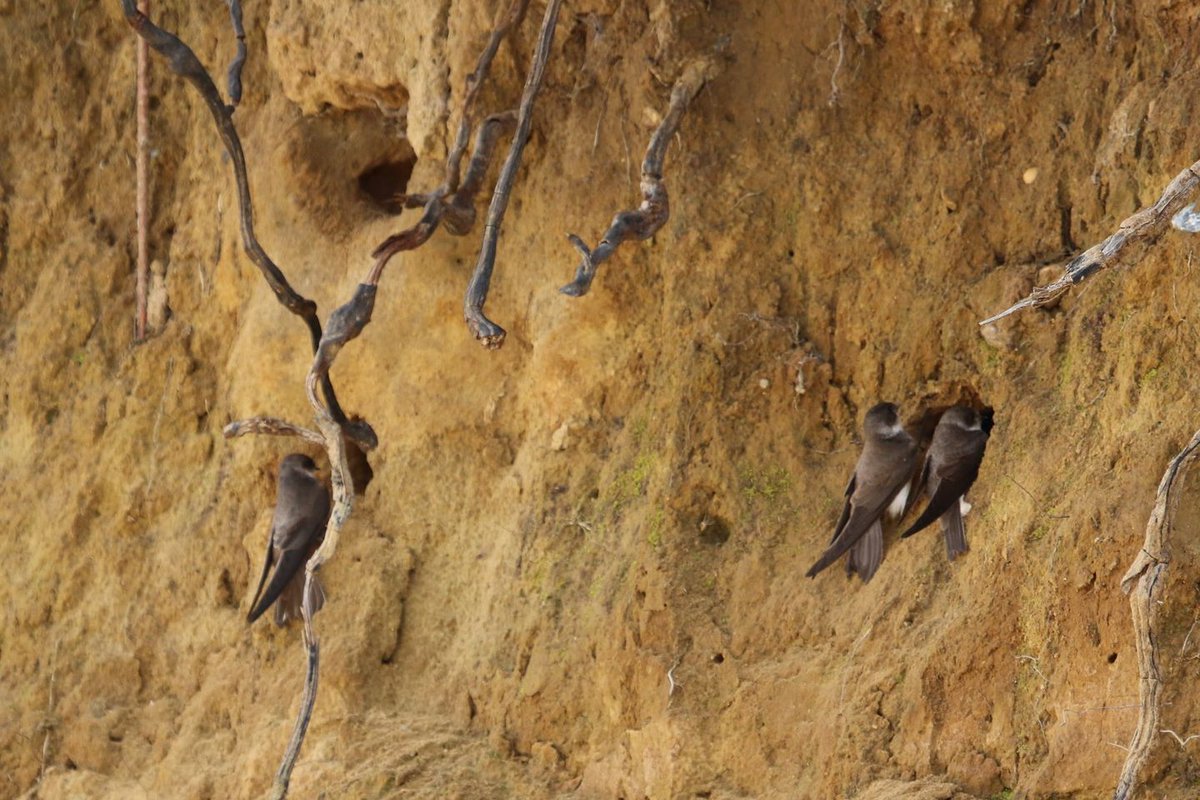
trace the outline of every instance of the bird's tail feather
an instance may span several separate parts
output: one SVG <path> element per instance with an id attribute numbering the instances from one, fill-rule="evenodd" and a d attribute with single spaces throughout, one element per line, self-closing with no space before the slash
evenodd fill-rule
<path id="1" fill-rule="evenodd" d="M 955 502 L 942 516 L 940 520 L 945 541 L 949 560 L 953 561 L 959 555 L 965 554 L 969 549 L 965 535 L 965 530 L 961 512 L 960 502 Z"/>
<path id="2" fill-rule="evenodd" d="M 877 519 L 851 549 L 847 565 L 847 572 L 856 572 L 864 583 L 869 582 L 878 569 L 882 561 L 883 551 L 883 534 L 881 521 Z"/>
<path id="3" fill-rule="evenodd" d="M 275 615 L 275 621 L 277 625 L 282 626 L 292 619 L 303 620 L 302 604 L 305 581 L 305 574 L 302 570 L 296 575 L 294 580 L 287 585 L 280 595 L 276 604 Z M 311 600 L 313 615 L 323 607 L 326 597 L 320 577 L 314 574 L 311 587 L 312 601 Z"/>

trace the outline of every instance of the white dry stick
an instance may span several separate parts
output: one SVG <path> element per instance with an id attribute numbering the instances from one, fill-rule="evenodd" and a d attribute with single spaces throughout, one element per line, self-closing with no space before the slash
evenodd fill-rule
<path id="1" fill-rule="evenodd" d="M 682 657 L 677 659 L 667 673 L 668 685 L 669 685 L 668 698 L 672 697 L 677 688 L 682 688 L 683 684 L 675 680 L 673 675 L 674 671 L 679 665 Z"/>
<path id="2" fill-rule="evenodd" d="M 135 341 L 141 341 L 145 338 L 147 321 L 147 298 L 149 278 L 149 254 L 148 243 L 149 209 L 148 167 L 149 153 L 148 116 L 148 44 L 145 38 L 138 36 L 136 47 L 136 211 L 137 239 Z M 138 7 L 143 14 L 149 15 L 149 0 L 140 0 Z"/>
<path id="3" fill-rule="evenodd" d="M 1129 800 L 1136 790 L 1139 773 L 1148 758 L 1154 741 L 1159 731 L 1162 678 L 1159 666 L 1159 652 L 1156 644 L 1158 615 L 1166 585 L 1166 574 L 1169 563 L 1169 535 L 1173 520 L 1173 514 L 1187 469 L 1200 454 L 1200 431 L 1196 432 L 1187 446 L 1172 459 L 1158 487 L 1155 504 L 1148 522 L 1144 541 L 1133 563 L 1121 581 L 1122 590 L 1130 596 L 1139 671 L 1139 718 L 1114 795 L 1114 800 Z"/>
<path id="4" fill-rule="evenodd" d="M 43 742 L 38 780 L 39 784 L 45 775 L 50 751 L 52 733 L 55 726 L 54 719 L 55 697 L 55 686 L 57 671 L 57 663 L 61 641 L 56 641 L 52 663 L 52 667 L 49 682 L 45 737 Z"/>
<path id="5" fill-rule="evenodd" d="M 828 106 L 832 107 L 837 105 L 841 96 L 841 91 L 837 81 L 838 76 L 843 66 L 845 59 L 845 55 L 844 34 L 846 26 L 844 17 L 839 19 L 838 36 L 836 43 L 838 51 L 838 58 L 831 75 L 830 81 L 831 89 L 827 103 Z"/>
<path id="6" fill-rule="evenodd" d="M 1194 740 L 1200 739 L 1200 734 L 1195 734 L 1189 735 L 1185 738 L 1179 737 L 1181 736 L 1174 731 L 1169 729 L 1164 729 L 1159 732 L 1172 736 L 1177 741 L 1181 748 L 1185 748 L 1187 744 Z"/>
<path id="7" fill-rule="evenodd" d="M 1200 160 L 1180 172 L 1167 186 L 1154 204 L 1141 209 L 1123 221 L 1116 232 L 1071 260 L 1063 268 L 1063 275 L 1048 286 L 1034 288 L 1030 295 L 1007 309 L 980 322 L 980 326 L 990 324 L 1024 309 L 1045 306 L 1060 298 L 1071 288 L 1098 272 L 1121 262 L 1130 263 L 1170 227 L 1171 220 L 1196 192 L 1200 184 Z M 1143 249 L 1135 253 L 1129 252 L 1136 243 Z"/>

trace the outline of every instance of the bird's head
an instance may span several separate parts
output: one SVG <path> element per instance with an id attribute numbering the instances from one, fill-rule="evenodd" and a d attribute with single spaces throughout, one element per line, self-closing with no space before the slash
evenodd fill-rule
<path id="1" fill-rule="evenodd" d="M 293 453 L 284 457 L 281 462 L 280 471 L 282 473 L 286 471 L 301 471 L 314 474 L 317 470 L 317 466 L 311 457 L 303 454 Z"/>
<path id="2" fill-rule="evenodd" d="M 965 406 L 957 405 L 951 407 L 944 412 L 939 422 L 939 426 L 943 424 L 951 425 L 961 429 L 971 431 L 982 430 L 983 421 L 979 412 L 972 408 Z"/>
<path id="3" fill-rule="evenodd" d="M 899 417 L 898 410 L 895 404 L 888 402 L 883 402 L 872 407 L 867 413 L 864 419 L 864 431 L 866 435 L 881 438 L 891 438 L 903 434 L 903 427 Z"/>

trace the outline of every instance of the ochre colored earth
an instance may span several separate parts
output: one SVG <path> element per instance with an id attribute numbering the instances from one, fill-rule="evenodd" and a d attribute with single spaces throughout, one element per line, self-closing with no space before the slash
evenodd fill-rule
<path id="1" fill-rule="evenodd" d="M 501 351 L 484 351 L 465 330 L 460 305 L 483 225 L 461 239 L 444 232 L 387 267 L 370 327 L 342 351 L 333 373 L 343 406 L 373 423 L 381 441 L 325 579 L 319 700 L 291 785 L 293 798 L 861 798 L 1110 798 L 1138 716 L 1138 675 L 1129 605 L 1118 581 L 1138 552 L 1163 469 L 1197 428 L 1198 237 L 1172 230 L 1124 267 L 1098 273 L 1051 309 L 1027 311 L 982 331 L 977 323 L 1059 274 L 1054 266 L 1108 235 L 1197 157 L 1200 12 L 1194 3 L 567 0 L 502 234 L 488 314 L 510 331 Z M 311 354 L 305 327 L 281 306 L 242 249 L 233 172 L 199 95 L 152 58 L 153 337 L 134 343 L 135 39 L 117 3 L 0 4 L 0 509 L 0 796 L 42 799 L 265 797 L 298 709 L 305 660 L 298 627 L 244 622 L 269 530 L 277 462 L 298 443 L 269 437 L 222 438 L 226 422 L 265 413 L 312 425 L 303 385 Z M 389 215 L 396 194 L 439 184 L 466 82 L 501 2 L 247 2 L 248 59 L 236 122 L 245 144 L 260 240 L 294 285 L 329 314 L 368 272 L 374 246 L 418 217 Z M 996 423 L 966 519 L 971 552 L 949 565 L 937 530 L 894 542 L 872 583 L 846 579 L 839 564 L 811 581 L 803 575 L 828 541 L 858 449 L 862 414 L 879 399 L 897 402 L 910 421 L 960 400 L 994 407 Z M 1141 774 L 1143 798 L 1195 798 L 1200 769 L 1200 611 L 1200 489 L 1185 486 L 1177 509 L 1158 635 L 1164 730 Z M 622 246 L 580 300 L 558 294 L 578 263 L 567 232 L 594 245 L 615 211 L 637 205 L 639 160 L 682 66 L 726 38 L 720 73 L 693 102 L 666 157 L 672 216 L 652 240 Z M 152 18 L 184 37 L 221 83 L 235 44 L 224 3 L 152 2 Z M 499 52 L 480 110 L 516 107 L 544 6 L 538 2 Z"/>

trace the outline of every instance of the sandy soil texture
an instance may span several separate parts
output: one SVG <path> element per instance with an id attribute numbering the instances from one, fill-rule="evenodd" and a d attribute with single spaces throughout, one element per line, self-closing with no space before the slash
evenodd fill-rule
<path id="1" fill-rule="evenodd" d="M 488 314 L 510 331 L 504 349 L 488 353 L 467 335 L 460 304 L 479 238 L 438 235 L 387 268 L 371 324 L 333 368 L 343 405 L 376 426 L 373 475 L 326 570 L 321 696 L 293 784 L 294 798 L 1085 799 L 1110 797 L 1137 717 L 1138 680 L 1128 602 L 1118 582 L 1138 549 L 1164 466 L 1196 430 L 1200 237 L 1172 231 L 1133 266 L 1101 273 L 1056 305 L 980 329 L 977 323 L 1056 275 L 1053 265 L 1107 235 L 1199 155 L 1200 9 L 1188 2 L 567 0 L 504 230 Z M 154 297 L 162 330 L 133 344 L 134 38 L 115 3 L 0 4 L 0 538 L 0 798 L 261 798 L 292 728 L 304 663 L 297 629 L 244 623 L 268 530 L 282 440 L 221 438 L 226 422 L 266 412 L 307 423 L 308 333 L 276 300 L 240 247 L 235 183 L 208 113 L 193 90 L 152 61 Z M 351 294 L 379 241 L 416 220 L 395 215 L 391 195 L 439 183 L 465 81 L 500 4 L 493 0 L 246 3 L 246 92 L 238 112 L 263 246 L 325 315 Z M 896 401 L 911 422 L 958 400 L 994 406 L 996 423 L 966 521 L 971 553 L 949 565 L 936 529 L 889 545 L 880 573 L 866 586 L 834 569 L 802 577 L 828 541 L 858 449 L 862 414 L 879 399 Z M 653 239 L 620 248 L 583 299 L 558 294 L 578 263 L 568 231 L 593 244 L 616 211 L 638 204 L 638 162 L 682 64 L 728 36 L 723 71 L 695 100 L 666 158 L 672 217 Z M 1200 478 L 1180 499 L 1160 634 L 1164 729 L 1200 734 Z M 221 82 L 234 47 L 225 4 L 155 1 L 153 17 L 186 39 Z M 1143 774 L 1145 798 L 1195 798 L 1200 745 L 1162 735 Z M 482 109 L 515 108 L 544 5 L 500 49 Z"/>

